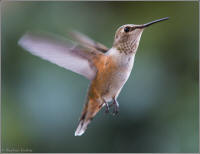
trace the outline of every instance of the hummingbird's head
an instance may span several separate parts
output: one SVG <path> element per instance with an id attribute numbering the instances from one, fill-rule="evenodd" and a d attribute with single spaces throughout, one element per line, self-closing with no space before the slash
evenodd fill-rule
<path id="1" fill-rule="evenodd" d="M 113 47 L 114 47 L 122 53 L 128 54 L 129 53 L 136 53 L 143 30 L 147 27 L 155 23 L 168 19 L 168 17 L 160 19 L 144 24 L 140 25 L 131 24 L 127 24 L 122 26 L 117 29 L 114 40 Z"/>
<path id="2" fill-rule="evenodd" d="M 126 54 L 127 53 L 131 53 L 135 51 L 136 51 L 137 47 L 138 47 L 140 38 L 142 33 L 144 29 L 145 28 L 137 28 L 135 27 L 139 25 L 130 24 L 126 24 L 118 28 L 116 32 L 114 42 L 113 47 L 116 47 L 122 54 L 122 52 Z"/>

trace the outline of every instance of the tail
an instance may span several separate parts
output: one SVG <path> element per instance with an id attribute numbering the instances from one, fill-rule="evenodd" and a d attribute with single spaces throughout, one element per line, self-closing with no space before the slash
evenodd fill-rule
<path id="1" fill-rule="evenodd" d="M 75 132 L 75 136 L 81 136 L 86 130 L 88 125 L 96 114 L 99 112 L 103 105 L 103 104 L 96 101 L 94 101 L 90 99 L 89 100 L 84 107 L 79 123 L 77 128 Z"/>

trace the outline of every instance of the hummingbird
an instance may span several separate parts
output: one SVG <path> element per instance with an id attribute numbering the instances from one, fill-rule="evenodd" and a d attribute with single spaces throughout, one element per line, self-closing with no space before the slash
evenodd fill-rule
<path id="1" fill-rule="evenodd" d="M 149 22 L 145 24 L 138 25 L 132 24 L 126 24 L 118 28 L 115 34 L 114 39 L 113 46 L 109 49 L 104 45 L 100 43 L 93 40 L 87 36 L 79 32 L 75 31 L 70 32 L 73 42 L 57 36 L 53 35 L 42 34 L 38 34 L 30 32 L 25 33 L 19 40 L 18 43 L 21 47 L 28 51 L 32 54 L 40 57 L 45 60 L 47 60 L 59 66 L 74 72 L 83 76 L 90 80 L 90 84 L 86 100 L 81 116 L 79 120 L 78 126 L 75 132 L 75 136 L 81 136 L 87 129 L 88 125 L 98 112 L 105 106 L 106 112 L 109 112 L 109 108 L 113 106 L 114 114 L 117 114 L 119 110 L 119 104 L 117 98 L 121 90 L 128 79 L 132 70 L 137 49 L 139 45 L 140 39 L 144 29 L 155 23 L 169 19 L 167 17 L 159 19 Z"/>

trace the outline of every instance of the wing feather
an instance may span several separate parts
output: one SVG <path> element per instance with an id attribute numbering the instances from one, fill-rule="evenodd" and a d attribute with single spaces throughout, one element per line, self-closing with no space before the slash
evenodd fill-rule
<path id="1" fill-rule="evenodd" d="M 56 38 L 55 36 L 43 34 L 44 35 L 33 33 L 28 32 L 19 40 L 18 44 L 32 54 L 40 57 L 53 63 L 72 71 L 82 75 L 86 77 L 87 79 L 92 80 L 96 74 L 96 69 L 92 63 L 90 59 L 93 54 L 94 56 L 94 53 L 85 51 L 80 48 L 72 46 L 65 40 L 60 38 Z"/>
<path id="2" fill-rule="evenodd" d="M 70 31 L 72 32 L 69 32 L 72 38 L 76 41 L 81 45 L 86 48 L 93 49 L 94 49 L 103 53 L 107 52 L 108 50 L 108 48 L 102 44 L 93 40 L 87 36 L 79 32 L 75 31 Z"/>

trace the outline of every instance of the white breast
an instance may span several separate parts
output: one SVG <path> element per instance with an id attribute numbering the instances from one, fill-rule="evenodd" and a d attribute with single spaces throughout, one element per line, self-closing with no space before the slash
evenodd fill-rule
<path id="1" fill-rule="evenodd" d="M 128 55 L 121 53 L 117 50 L 115 48 L 111 48 L 107 53 L 107 55 L 112 57 L 112 59 L 116 62 L 118 66 L 116 70 L 112 76 L 112 83 L 111 81 L 109 87 L 109 91 L 104 97 L 104 99 L 107 101 L 111 101 L 114 95 L 117 98 L 121 90 L 128 79 L 129 77 L 133 66 L 134 60 L 135 55 L 134 54 Z"/>

